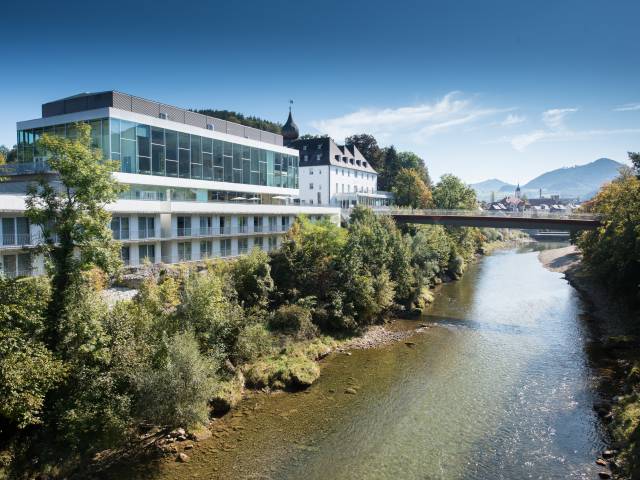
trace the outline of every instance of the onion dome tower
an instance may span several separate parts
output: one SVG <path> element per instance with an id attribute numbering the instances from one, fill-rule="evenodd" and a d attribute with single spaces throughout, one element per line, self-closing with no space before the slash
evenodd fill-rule
<path id="1" fill-rule="evenodd" d="M 289 113 L 288 118 L 286 122 L 282 128 L 282 134 L 284 141 L 285 146 L 290 145 L 294 141 L 299 138 L 299 130 L 292 117 L 291 105 L 293 104 L 293 100 L 290 100 Z"/>
<path id="2" fill-rule="evenodd" d="M 516 198 L 520 199 L 521 197 L 521 189 L 518 182 L 517 188 L 516 186 L 515 194 Z"/>

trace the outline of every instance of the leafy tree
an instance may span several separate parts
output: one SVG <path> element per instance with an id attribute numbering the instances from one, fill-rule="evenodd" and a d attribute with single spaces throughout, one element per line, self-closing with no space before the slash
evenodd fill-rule
<path id="1" fill-rule="evenodd" d="M 259 307 L 266 307 L 269 294 L 273 291 L 274 285 L 270 272 L 271 268 L 268 254 L 261 249 L 255 247 L 250 254 L 240 257 L 233 265 L 231 273 L 235 290 L 237 293 L 239 302 L 246 308 Z"/>
<path id="2" fill-rule="evenodd" d="M 364 134 L 357 134 L 346 138 L 345 142 L 347 146 L 356 146 L 357 148 L 367 160 L 372 167 L 380 174 L 384 168 L 384 151 L 379 146 L 376 139 L 372 135 L 363 133 Z"/>
<path id="3" fill-rule="evenodd" d="M 95 265 L 110 273 L 120 266 L 118 243 L 113 242 L 109 225 L 110 215 L 105 209 L 105 205 L 116 200 L 119 193 L 126 188 L 117 183 L 111 174 L 119 167 L 117 162 L 102 160 L 101 151 L 92 147 L 89 124 L 77 124 L 77 139 L 62 138 L 45 134 L 40 140 L 40 148 L 48 153 L 48 162 L 52 169 L 58 173 L 59 186 L 43 178 L 29 189 L 26 201 L 26 215 L 32 223 L 40 227 L 43 235 L 42 253 L 46 255 L 52 275 L 52 295 L 48 311 L 48 343 L 55 351 L 59 338 L 59 316 L 65 305 L 65 295 L 75 276 L 81 271 Z"/>
<path id="4" fill-rule="evenodd" d="M 592 271 L 610 285 L 632 290 L 638 291 L 640 286 L 640 179 L 628 169 L 610 183 L 602 187 L 598 193 L 585 207 L 587 211 L 601 214 L 603 218 L 603 225 L 594 230 L 583 231 L 578 237 L 577 244 L 583 254 L 583 260 Z"/>
<path id="5" fill-rule="evenodd" d="M 0 165 L 8 163 L 14 163 L 17 159 L 17 148 L 15 145 L 10 149 L 4 145 L 0 145 Z"/>
<path id="6" fill-rule="evenodd" d="M 432 202 L 432 195 L 430 190 L 425 183 L 420 174 L 416 169 L 402 168 L 396 177 L 392 189 L 396 204 L 400 206 L 407 206 L 421 209 L 430 207 Z"/>
<path id="7" fill-rule="evenodd" d="M 205 115 L 236 123 L 243 125 L 278 134 L 281 133 L 282 126 L 280 123 L 267 120 L 254 116 L 245 116 L 244 114 L 233 111 L 226 110 L 204 109 L 199 110 L 195 110 L 195 112 Z"/>
<path id="8" fill-rule="evenodd" d="M 628 152 L 629 159 L 631 160 L 635 174 L 640 177 L 640 152 Z"/>
<path id="9" fill-rule="evenodd" d="M 190 427 L 207 422 L 209 413 L 208 401 L 217 383 L 216 371 L 219 366 L 214 360 L 201 354 L 198 342 L 192 332 L 183 332 L 175 335 L 169 339 L 165 356 L 159 368 L 149 369 L 140 373 L 138 381 L 139 394 L 137 403 L 139 415 L 144 419 L 158 425 Z"/>
<path id="10" fill-rule="evenodd" d="M 393 145 L 384 149 L 384 166 L 381 173 L 378 177 L 378 189 L 385 191 L 390 191 L 392 187 L 396 175 L 399 170 L 399 164 L 398 153 Z"/>
<path id="11" fill-rule="evenodd" d="M 433 200 L 436 208 L 445 209 L 475 209 L 477 206 L 477 201 L 475 191 L 470 187 L 463 183 L 461 179 L 451 174 L 444 174 L 434 188 L 432 192 L 433 196 Z"/>

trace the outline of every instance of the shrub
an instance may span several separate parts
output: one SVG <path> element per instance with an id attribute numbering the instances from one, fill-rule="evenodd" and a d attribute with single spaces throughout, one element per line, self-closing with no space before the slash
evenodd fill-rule
<path id="1" fill-rule="evenodd" d="M 52 387 L 61 381 L 64 376 L 65 370 L 61 361 L 55 359 L 51 353 L 42 343 L 26 338 L 18 330 L 7 330 L 3 329 L 0 333 L 0 415 L 10 423 L 20 428 L 39 423 L 45 396 Z"/>
<path id="2" fill-rule="evenodd" d="M 221 352 L 227 355 L 233 352 L 236 340 L 244 319 L 243 309 L 235 302 L 234 293 L 223 277 L 215 272 L 207 272 L 203 274 L 193 273 L 185 279 L 181 305 L 178 311 L 180 316 L 194 332 L 204 352 Z"/>
<path id="3" fill-rule="evenodd" d="M 263 323 L 257 323 L 245 326 L 240 331 L 236 343 L 236 356 L 239 361 L 252 361 L 261 356 L 268 354 L 272 348 L 273 344 L 273 339 Z"/>
<path id="4" fill-rule="evenodd" d="M 181 426 L 188 427 L 207 422 L 209 412 L 208 403 L 217 383 L 215 373 L 217 366 L 211 358 L 203 356 L 200 352 L 198 343 L 193 333 L 187 332 L 177 334 L 170 338 L 166 350 L 166 357 L 159 368 L 142 372 L 138 379 L 139 394 L 137 400 L 138 411 L 142 418 L 153 423 L 173 427 Z"/>
<path id="5" fill-rule="evenodd" d="M 257 388 L 261 388 L 268 387 L 278 389 L 294 389 L 305 388 L 309 386 L 319 377 L 320 373 L 319 367 L 314 361 L 303 355 L 281 356 L 260 360 L 249 367 L 246 372 L 246 380 L 248 385 Z"/>
<path id="6" fill-rule="evenodd" d="M 213 408 L 214 414 L 218 415 L 223 414 L 236 407 L 242 398 L 244 390 L 244 377 L 241 373 L 237 373 L 232 379 L 220 381 L 214 391 L 210 400 L 210 403 Z"/>
<path id="7" fill-rule="evenodd" d="M 312 311 L 310 307 L 298 304 L 292 305 L 282 305 L 274 313 L 270 321 L 271 328 L 285 333 L 294 335 L 296 338 L 305 339 L 312 338 L 317 335 L 317 328 L 312 321 Z"/>
<path id="8" fill-rule="evenodd" d="M 233 285 L 238 297 L 239 302 L 246 308 L 257 307 L 266 307 L 268 300 L 268 296 L 272 291 L 274 287 L 274 283 L 270 273 L 271 269 L 269 262 L 269 255 L 262 250 L 257 248 L 252 250 L 250 254 L 240 257 L 233 265 L 231 273 L 232 273 Z"/>

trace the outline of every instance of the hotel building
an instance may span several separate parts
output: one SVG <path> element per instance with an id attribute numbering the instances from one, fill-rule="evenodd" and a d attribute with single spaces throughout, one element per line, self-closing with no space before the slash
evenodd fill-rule
<path id="1" fill-rule="evenodd" d="M 38 139 L 45 134 L 74 138 L 76 122 L 87 122 L 91 127 L 93 145 L 103 151 L 103 157 L 120 161 L 120 171 L 114 173 L 115 178 L 130 188 L 115 202 L 106 207 L 112 214 L 113 237 L 122 242 L 122 258 L 125 264 L 135 266 L 145 262 L 168 263 L 241 255 L 256 247 L 268 250 L 276 248 L 297 215 L 305 214 L 313 218 L 328 217 L 337 222 L 340 214 L 339 208 L 300 202 L 299 150 L 283 146 L 283 136 L 114 91 L 82 94 L 43 104 L 41 118 L 17 123 L 18 162 L 1 167 L 0 174 L 8 179 L 0 185 L 0 269 L 9 276 L 43 273 L 43 261 L 30 253 L 41 238 L 39 231 L 24 218 L 26 188 L 39 175 L 46 175 L 51 182 L 56 182 L 56 173 L 48 169 L 46 153 L 39 149 Z"/>

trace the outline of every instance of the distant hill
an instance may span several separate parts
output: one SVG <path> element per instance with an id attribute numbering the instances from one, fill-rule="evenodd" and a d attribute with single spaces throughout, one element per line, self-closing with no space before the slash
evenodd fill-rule
<path id="1" fill-rule="evenodd" d="M 543 192 L 559 194 L 564 197 L 573 197 L 588 198 L 594 194 L 599 189 L 601 185 L 611 180 L 617 176 L 620 168 L 625 165 L 608 158 L 601 158 L 588 164 L 558 169 L 547 172 L 535 178 L 526 184 L 522 189 L 529 190 L 538 190 L 542 188 Z"/>
<path id="2" fill-rule="evenodd" d="M 274 133 L 281 134 L 281 124 L 253 116 L 246 116 L 243 114 L 238 112 L 225 110 L 201 109 L 194 112 L 228 121 Z"/>
<path id="3" fill-rule="evenodd" d="M 586 199 L 590 198 L 598 191 L 602 184 L 610 181 L 618 175 L 620 169 L 625 164 L 606 158 L 601 158 L 587 164 L 557 169 L 544 173 L 525 184 L 521 186 L 522 193 L 530 198 L 537 197 L 541 188 L 543 195 L 557 194 L 563 197 Z M 491 193 L 495 192 L 496 199 L 514 192 L 515 186 L 497 179 L 491 179 L 471 185 L 480 200 L 490 201 Z"/>
<path id="4" fill-rule="evenodd" d="M 476 192 L 478 199 L 486 201 L 490 201 L 493 192 L 495 195 L 496 200 L 504 196 L 509 192 L 514 192 L 516 187 L 516 186 L 495 178 L 476 183 L 470 185 Z"/>

